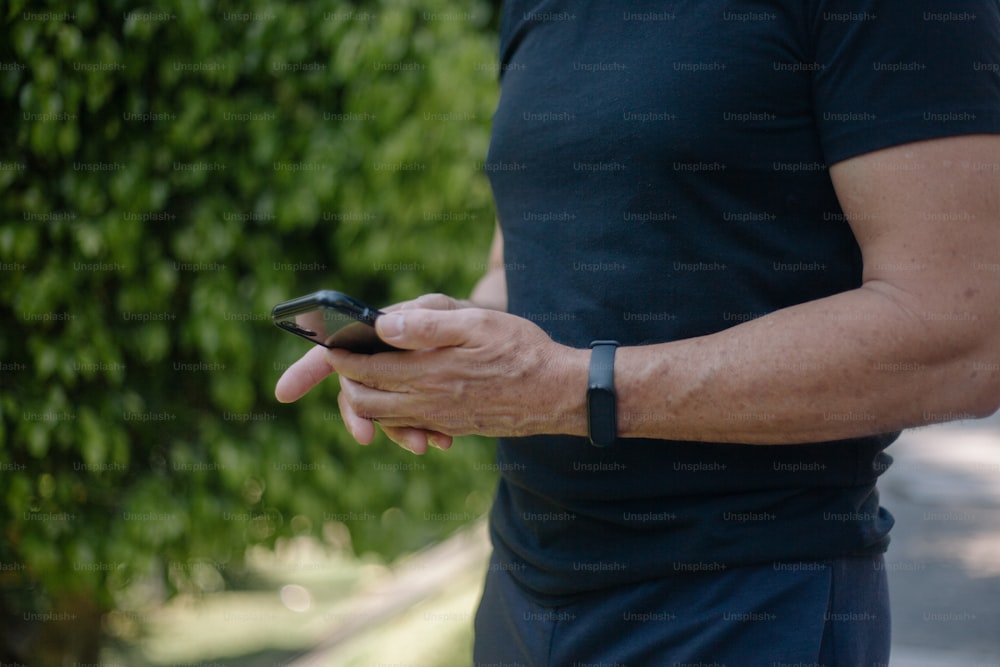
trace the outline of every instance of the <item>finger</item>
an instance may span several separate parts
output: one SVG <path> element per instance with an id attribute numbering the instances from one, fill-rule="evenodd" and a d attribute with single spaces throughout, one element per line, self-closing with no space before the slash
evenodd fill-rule
<path id="1" fill-rule="evenodd" d="M 402 354 L 395 352 L 388 352 L 373 354 L 360 354 L 338 349 L 331 349 L 327 351 L 327 359 L 337 373 L 367 387 L 384 391 L 405 391 L 412 379 L 421 376 L 427 371 L 423 360 L 418 355 Z"/>
<path id="2" fill-rule="evenodd" d="M 420 429 L 405 427 L 391 427 L 382 425 L 382 430 L 388 438 L 401 447 L 415 454 L 420 455 L 424 454 L 427 450 L 429 444 L 428 439 L 427 432 Z"/>
<path id="3" fill-rule="evenodd" d="M 447 450 L 451 448 L 454 439 L 450 436 L 439 432 L 407 427 L 394 427 L 380 424 L 384 432 L 393 442 L 414 453 L 419 454 L 425 453 L 428 447 L 434 447 L 441 450 Z"/>
<path id="4" fill-rule="evenodd" d="M 408 303 L 407 309 L 411 309 L 418 308 L 436 310 L 455 310 L 470 307 L 470 304 L 466 301 L 461 301 L 447 295 L 440 293 L 432 293 L 420 296 Z"/>
<path id="5" fill-rule="evenodd" d="M 375 431 L 374 425 L 371 420 L 358 415 L 349 401 L 349 394 L 352 383 L 348 378 L 340 377 L 341 391 L 338 395 L 338 405 L 346 428 L 359 444 L 366 445 L 370 444 L 374 437 Z"/>
<path id="6" fill-rule="evenodd" d="M 412 299 L 414 300 L 409 300 L 392 304 L 392 305 L 387 306 L 380 309 L 383 313 L 387 313 L 401 310 L 413 308 L 415 307 L 416 299 Z"/>
<path id="7" fill-rule="evenodd" d="M 341 375 L 341 390 L 338 400 L 345 423 L 361 444 L 368 444 L 372 438 L 373 423 L 378 423 L 389 439 L 404 448 L 416 454 L 424 454 L 429 446 L 444 450 L 452 446 L 452 437 L 436 431 L 409 426 L 399 418 L 386 417 L 387 423 L 383 423 L 378 417 L 381 413 L 377 411 L 360 413 L 374 415 L 370 417 L 360 417 L 355 404 L 376 402 L 383 392 L 374 391 L 364 385 Z"/>
<path id="8" fill-rule="evenodd" d="M 422 295 L 414 299 L 396 303 L 381 309 L 385 313 L 396 311 L 423 308 L 437 310 L 454 310 L 459 308 L 468 307 L 468 303 L 457 300 L 447 295 L 439 293 L 431 293 Z"/>
<path id="9" fill-rule="evenodd" d="M 428 444 L 441 450 L 446 450 L 450 449 L 453 443 L 453 439 L 452 436 L 442 433 L 434 431 L 428 431 Z"/>
<path id="10" fill-rule="evenodd" d="M 310 350 L 286 370 L 279 379 L 275 387 L 275 396 L 279 402 L 286 403 L 297 401 L 334 370 L 326 359 L 326 349 L 318 346 Z"/>
<path id="11" fill-rule="evenodd" d="M 458 347 L 470 342 L 470 335 L 486 323 L 489 311 L 477 308 L 452 310 L 413 309 L 387 313 L 376 320 L 376 330 L 379 336 L 383 340 L 400 349 L 413 350 L 442 347 Z"/>

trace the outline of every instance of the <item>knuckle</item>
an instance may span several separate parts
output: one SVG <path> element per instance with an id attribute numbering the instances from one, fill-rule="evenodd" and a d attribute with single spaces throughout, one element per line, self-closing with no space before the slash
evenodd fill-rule
<path id="1" fill-rule="evenodd" d="M 419 297 L 413 301 L 415 307 L 437 310 L 457 310 L 465 308 L 462 302 L 447 294 L 438 292 L 426 294 Z"/>
<path id="2" fill-rule="evenodd" d="M 412 319 L 416 335 L 425 340 L 435 340 L 439 329 L 439 323 L 436 317 L 416 317 Z M 412 326 L 408 320 L 407 327 Z"/>
<path id="3" fill-rule="evenodd" d="M 493 313 L 485 309 L 471 309 L 468 313 L 465 327 L 467 331 L 481 332 L 488 331 L 494 327 L 493 318 Z"/>
<path id="4" fill-rule="evenodd" d="M 449 303 L 450 299 L 442 293 L 430 293 L 419 296 L 414 302 L 419 307 L 440 307 Z"/>

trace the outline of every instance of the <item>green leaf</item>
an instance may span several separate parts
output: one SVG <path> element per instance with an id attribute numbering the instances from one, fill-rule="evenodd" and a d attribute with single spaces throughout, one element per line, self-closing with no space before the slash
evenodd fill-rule
<path id="1" fill-rule="evenodd" d="M 81 451 L 85 463 L 90 469 L 99 470 L 107 460 L 109 445 L 107 434 L 107 430 L 93 409 L 85 405 L 79 412 L 79 427 L 78 431 L 80 439 Z"/>

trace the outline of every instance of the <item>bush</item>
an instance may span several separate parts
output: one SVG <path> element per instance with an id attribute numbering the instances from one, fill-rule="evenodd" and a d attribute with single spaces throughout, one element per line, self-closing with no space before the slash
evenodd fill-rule
<path id="1" fill-rule="evenodd" d="M 235 567 L 246 546 L 297 534 L 330 535 L 332 525 L 346 523 L 356 548 L 390 556 L 434 540 L 485 509 L 494 483 L 489 442 L 467 438 L 451 451 L 416 459 L 384 440 L 369 450 L 354 445 L 340 424 L 332 380 L 294 406 L 278 406 L 271 394 L 277 375 L 309 346 L 270 325 L 269 308 L 280 300 L 322 288 L 340 289 L 381 305 L 431 291 L 465 293 L 483 269 L 493 218 L 487 181 L 481 172 L 496 89 L 493 7 L 475 2 L 388 0 L 355 5 L 329 0 L 301 3 L 259 2 L 249 9 L 225 2 L 165 0 L 152 8 L 129 2 L 82 2 L 44 8 L 23 1 L 8 3 L 0 40 L 0 181 L 2 308 L 0 430 L 0 569 L 8 633 L 41 636 L 84 606 L 100 611 L 122 603 L 130 584 L 153 575 L 173 590 L 198 590 L 197 563 Z M 25 653 L 25 643 L 7 638 L 7 658 Z"/>

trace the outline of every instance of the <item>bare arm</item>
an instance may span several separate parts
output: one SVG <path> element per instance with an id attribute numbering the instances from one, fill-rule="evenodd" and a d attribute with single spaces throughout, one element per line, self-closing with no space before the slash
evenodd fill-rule
<path id="1" fill-rule="evenodd" d="M 489 253 L 487 270 L 472 291 L 470 298 L 471 304 L 477 306 L 494 310 L 507 311 L 507 299 L 506 284 L 503 255 L 503 239 L 501 229 L 497 223 Z"/>
<path id="2" fill-rule="evenodd" d="M 855 290 L 793 307 L 709 336 L 669 344 L 620 349 L 616 372 L 622 435 L 756 443 L 814 442 L 883 432 L 950 419 L 988 416 L 1000 403 L 1000 136 L 973 136 L 923 142 L 880 151 L 837 164 L 830 170 L 834 185 L 864 254 L 864 284 Z"/>

